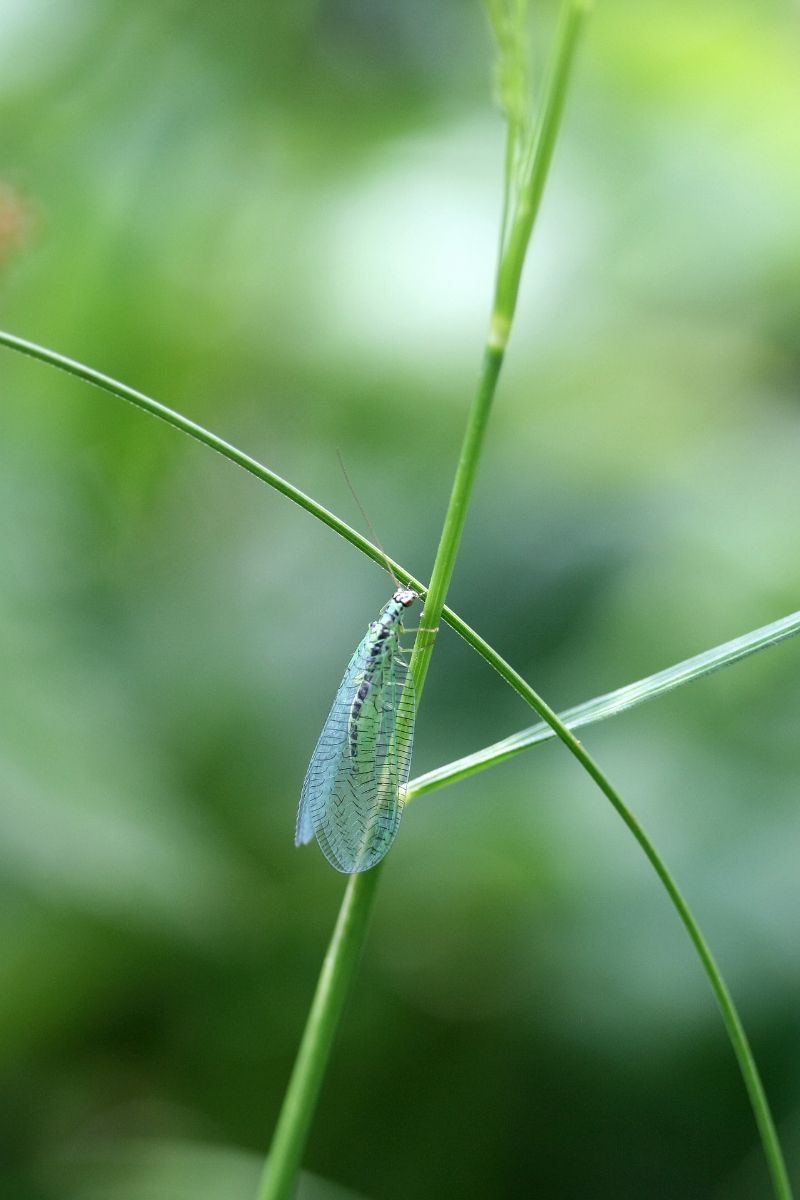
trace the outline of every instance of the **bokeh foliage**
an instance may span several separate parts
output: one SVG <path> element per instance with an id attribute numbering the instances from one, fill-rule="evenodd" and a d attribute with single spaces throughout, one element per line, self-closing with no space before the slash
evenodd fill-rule
<path id="1" fill-rule="evenodd" d="M 3 353 L 0 455 L 0 1080 L 3 1191 L 15 1200 L 91 1200 L 101 1195 L 247 1195 L 277 1110 L 342 884 L 315 853 L 291 848 L 292 820 L 305 765 L 345 660 L 388 590 L 376 568 L 252 479 L 109 397 Z M 340 448 L 386 548 L 422 577 L 430 567 L 488 310 L 502 172 L 502 128 L 491 106 L 490 40 L 478 5 L 369 2 L 201 5 L 3 0 L 0 87 L 0 295 L 5 326 L 98 366 L 211 426 L 354 520 L 335 454 Z M 800 114 L 797 17 L 786 3 L 597 5 L 538 229 L 452 603 L 559 707 L 616 686 L 798 607 L 797 523 Z M 360 985 L 335 1054 L 308 1157 L 314 1172 L 379 1200 L 413 1196 L 762 1196 L 765 1187 L 749 1109 L 706 984 L 670 909 L 606 806 L 559 748 L 551 745 L 411 808 L 387 869 Z M 741 1005 L 792 1162 L 800 1161 L 797 912 L 798 647 L 790 643 L 584 736 L 655 837 L 701 918 Z M 529 714 L 480 661 L 445 635 L 435 655 L 414 763 L 420 771 L 529 723 Z M 535 79 L 553 12 L 534 4 Z"/>

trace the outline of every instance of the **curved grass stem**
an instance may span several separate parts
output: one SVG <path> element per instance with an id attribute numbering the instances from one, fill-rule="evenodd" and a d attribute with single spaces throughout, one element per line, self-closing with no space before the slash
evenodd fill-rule
<path id="1" fill-rule="evenodd" d="M 288 481 L 218 435 L 158 401 L 89 366 L 9 332 L 0 330 L 0 346 L 34 359 L 119 397 L 195 439 L 267 484 L 327 526 L 382 568 L 388 563 L 397 578 L 425 596 L 426 586 L 402 565 L 328 509 Z M 566 727 L 573 729 L 603 720 L 793 636 L 800 632 L 800 611 L 636 682 L 583 702 L 559 714 Z M 458 760 L 438 768 L 408 783 L 409 795 L 419 796 L 502 761 L 555 736 L 549 725 L 543 721 Z M 440 618 L 482 657 L 519 694 L 515 678 L 507 672 L 505 662 L 483 637 L 446 604 Z"/>
<path id="2" fill-rule="evenodd" d="M 730 992 L 699 925 L 673 877 L 647 834 L 604 773 L 582 744 L 544 700 L 506 663 L 508 674 L 516 676 L 517 690 L 527 698 L 528 702 L 594 781 L 607 798 L 634 838 L 652 866 L 684 926 L 697 953 L 711 986 L 736 1057 L 755 1118 L 772 1182 L 776 1200 L 792 1200 L 792 1191 L 775 1125 L 755 1061 L 742 1023 Z"/>
<path id="3" fill-rule="evenodd" d="M 381 868 L 353 877 L 348 883 L 343 905 L 322 971 L 284 1107 L 275 1134 L 275 1147 L 269 1161 L 280 1165 L 275 1181 L 284 1191 L 261 1191 L 259 1200 L 289 1195 L 299 1162 L 335 1032 L 366 932 Z M 69 373 L 122 398 L 193 437 L 269 484 L 340 534 L 379 565 L 385 565 L 382 552 L 351 527 L 262 464 L 209 431 L 149 397 L 93 369 L 19 337 L 0 331 L 0 344 Z M 790 1200 L 791 1193 L 775 1129 L 747 1040 L 733 1002 L 692 913 L 648 839 L 615 792 L 603 789 L 651 862 L 695 945 L 718 1001 L 750 1097 L 779 1200 Z M 481 752 L 487 766 L 552 736 L 581 745 L 524 681 L 480 636 L 448 608 L 441 615 L 543 717 L 543 723 Z M 771 625 L 670 670 L 671 688 L 796 633 L 800 627 L 798 613 Z M 574 708 L 563 716 L 566 723 L 575 715 L 584 723 L 621 710 L 667 690 L 666 672 Z M 417 795 L 472 772 L 451 763 L 452 775 L 437 782 L 423 777 L 409 785 L 410 794 Z M 399 578 L 424 592 L 424 586 L 395 561 L 391 566 Z M 599 768 L 589 769 L 590 758 L 585 751 L 575 754 L 596 782 L 601 782 Z"/>
<path id="4" fill-rule="evenodd" d="M 453 573 L 497 383 L 514 314 L 523 265 L 555 145 L 578 37 L 587 9 L 586 0 L 564 0 L 538 122 L 515 187 L 515 208 L 508 212 L 507 236 L 499 265 L 490 328 L 479 385 L 467 421 L 462 449 L 428 590 L 398 564 L 391 563 L 398 577 L 425 594 L 422 629 L 433 629 L 443 617 L 511 684 L 562 742 L 599 787 L 639 844 L 668 894 L 696 950 L 713 989 L 750 1098 L 778 1200 L 791 1200 L 791 1190 L 775 1128 L 755 1063 L 733 1000 L 692 912 L 653 845 L 608 779 L 561 719 L 505 661 L 444 604 Z M 258 1193 L 258 1200 L 290 1200 L 335 1035 L 364 942 L 381 872 L 379 867 L 350 878 L 325 959 Z M 297 503 L 382 566 L 386 559 L 379 549 L 300 490 L 208 430 L 141 393 L 90 368 L 10 334 L 0 332 L 0 344 L 73 374 L 138 406 L 228 458 Z M 411 666 L 419 695 L 423 689 L 433 647 L 433 637 L 421 634 L 415 645 Z M 520 157 L 513 153 L 506 159 L 510 163 Z"/>
<path id="5" fill-rule="evenodd" d="M 427 590 L 424 584 L 399 562 L 386 556 L 382 549 L 300 489 L 223 438 L 153 398 L 89 366 L 9 332 L 0 330 L 0 346 L 34 359 L 125 400 L 208 447 L 279 492 L 342 537 L 383 569 L 388 563 L 397 578 L 425 596 Z M 624 687 L 580 703 L 560 714 L 567 727 L 573 729 L 600 721 L 793 636 L 800 632 L 800 612 L 796 612 L 715 648 Z M 495 764 L 555 736 L 547 723 L 539 723 L 455 762 L 442 766 L 411 782 L 408 787 L 415 797 Z M 502 659 L 485 639 L 452 609 L 445 604 L 440 618 L 482 657 L 514 690 L 520 691 Z"/>
<path id="6" fill-rule="evenodd" d="M 574 706 L 560 713 L 558 718 L 571 731 L 612 717 L 740 661 L 772 646 L 776 646 L 800 633 L 800 610 L 626 686 Z M 434 769 L 410 781 L 406 789 L 406 802 L 487 769 L 555 737 L 555 732 L 546 721 L 540 722 L 466 756 Z M 492 662 L 499 672 L 504 673 L 501 664 Z M 515 686 L 513 680 L 505 679 L 511 686 Z"/>
<path id="7" fill-rule="evenodd" d="M 424 596 L 428 590 L 424 583 L 413 575 L 400 563 L 386 555 L 383 550 L 327 508 L 274 471 L 210 430 L 150 396 L 90 366 L 7 331 L 0 330 L 0 346 L 36 360 L 122 399 L 209 448 L 269 486 L 324 524 L 382 568 L 388 565 L 400 581 L 412 587 Z M 490 645 L 456 613 L 445 605 L 440 617 L 491 665 L 498 669 Z"/>

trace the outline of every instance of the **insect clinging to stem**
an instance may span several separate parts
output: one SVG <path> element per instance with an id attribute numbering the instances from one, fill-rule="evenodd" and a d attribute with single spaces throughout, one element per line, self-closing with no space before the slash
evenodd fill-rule
<path id="1" fill-rule="evenodd" d="M 409 776 L 415 717 L 414 683 L 398 650 L 403 613 L 420 597 L 414 589 L 399 586 L 376 620 L 372 622 L 349 663 L 311 759 L 303 785 L 297 821 L 295 845 L 309 843 L 314 836 L 328 861 L 338 870 L 351 875 L 374 867 L 387 853 L 397 832 L 403 807 L 402 793 Z"/>

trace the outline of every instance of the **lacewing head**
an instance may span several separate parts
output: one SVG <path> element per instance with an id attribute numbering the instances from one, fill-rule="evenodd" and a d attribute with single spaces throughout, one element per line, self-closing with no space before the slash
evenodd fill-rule
<path id="1" fill-rule="evenodd" d="M 405 607 L 410 607 L 419 597 L 418 593 L 412 589 L 405 587 L 399 587 L 394 594 L 393 599 Z"/>

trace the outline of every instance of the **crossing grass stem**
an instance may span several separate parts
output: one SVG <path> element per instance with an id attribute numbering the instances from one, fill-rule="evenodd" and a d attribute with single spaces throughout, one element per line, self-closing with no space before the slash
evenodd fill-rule
<path id="1" fill-rule="evenodd" d="M 501 243 L 494 301 L 481 373 L 470 412 L 429 589 L 425 588 L 397 564 L 391 563 L 399 578 L 425 595 L 424 609 L 411 663 L 418 699 L 422 693 L 441 616 L 487 659 L 540 716 L 606 796 L 647 857 L 670 898 L 694 946 L 714 992 L 752 1105 L 777 1200 L 792 1200 L 792 1191 L 773 1119 L 747 1038 L 729 991 L 692 912 L 655 847 L 619 794 L 573 733 L 523 678 L 445 605 L 514 314 L 523 265 L 555 145 L 580 31 L 588 9 L 587 0 L 564 0 L 537 124 L 527 153 L 521 157 L 521 177 L 515 180 L 508 166 L 516 157 L 508 153 Z M 258 1200 L 289 1200 L 293 1193 L 335 1035 L 365 942 L 370 917 L 385 862 L 370 870 L 350 877 L 325 957 L 258 1191 Z M 383 553 L 307 495 L 213 433 L 124 384 L 25 339 L 0 331 L 0 345 L 43 361 L 129 401 L 227 457 L 300 505 L 380 564 Z M 517 137 L 520 129 L 510 126 L 509 137 Z M 508 756 L 498 749 L 494 763 Z"/>

